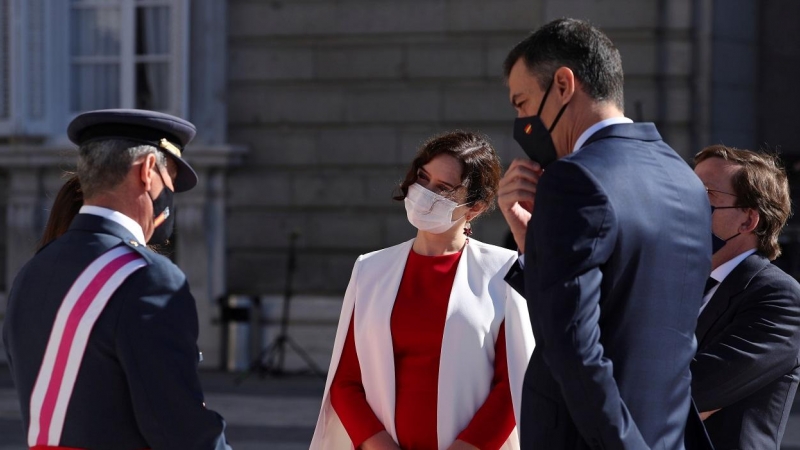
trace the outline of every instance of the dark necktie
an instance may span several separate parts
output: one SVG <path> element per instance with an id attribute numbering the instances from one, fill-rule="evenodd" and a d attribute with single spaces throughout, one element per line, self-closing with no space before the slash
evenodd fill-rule
<path id="1" fill-rule="evenodd" d="M 713 287 L 719 284 L 719 282 L 713 278 L 709 277 L 706 282 L 704 290 L 704 294 L 703 296 L 705 297 Z"/>

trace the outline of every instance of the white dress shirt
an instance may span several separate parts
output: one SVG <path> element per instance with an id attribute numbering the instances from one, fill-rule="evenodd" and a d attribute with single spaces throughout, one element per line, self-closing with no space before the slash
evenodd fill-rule
<path id="1" fill-rule="evenodd" d="M 719 286 L 730 273 L 745 259 L 756 252 L 755 248 L 746 251 L 726 262 L 715 269 L 711 272 L 710 277 L 717 281 L 717 284 L 710 289 L 707 294 L 703 297 L 703 301 L 700 310 L 700 314 L 717 290 Z"/>
<path id="2" fill-rule="evenodd" d="M 82 214 L 89 214 L 99 216 L 117 223 L 130 231 L 140 244 L 144 245 L 146 243 L 142 228 L 138 223 L 129 217 L 117 211 L 102 207 L 90 205 L 85 205 L 80 208 L 79 213 Z"/>
<path id="3" fill-rule="evenodd" d="M 633 123 L 633 120 L 623 116 L 624 117 L 614 117 L 602 120 L 594 124 L 585 130 L 578 138 L 573 148 L 573 153 L 578 152 L 588 139 L 594 134 L 600 130 L 608 126 L 618 124 L 624 124 Z"/>

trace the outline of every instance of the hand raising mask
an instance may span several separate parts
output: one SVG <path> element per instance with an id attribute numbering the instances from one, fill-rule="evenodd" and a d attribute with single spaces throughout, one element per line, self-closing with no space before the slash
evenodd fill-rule
<path id="1" fill-rule="evenodd" d="M 527 226 L 533 211 L 537 186 L 543 170 L 539 164 L 527 159 L 515 159 L 499 183 L 498 198 L 498 205 L 508 225 L 521 252 L 525 251 L 525 237 Z"/>

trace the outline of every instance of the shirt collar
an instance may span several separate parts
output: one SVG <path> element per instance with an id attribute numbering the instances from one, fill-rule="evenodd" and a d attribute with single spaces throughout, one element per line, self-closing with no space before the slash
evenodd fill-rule
<path id="1" fill-rule="evenodd" d="M 84 214 L 89 214 L 99 216 L 112 221 L 122 226 L 130 232 L 137 240 L 140 244 L 145 245 L 145 240 L 142 228 L 138 223 L 129 217 L 117 211 L 102 207 L 91 205 L 84 205 L 80 208 L 79 213 Z"/>
<path id="2" fill-rule="evenodd" d="M 633 121 L 626 117 L 614 117 L 602 120 L 592 125 L 581 134 L 577 140 L 573 149 L 573 153 L 578 152 L 588 139 L 594 134 L 601 129 L 611 125 L 633 123 Z"/>
<path id="3" fill-rule="evenodd" d="M 744 252 L 721 265 L 715 269 L 711 272 L 710 277 L 716 280 L 721 283 L 741 262 L 749 256 L 755 253 L 757 249 L 751 249 Z"/>

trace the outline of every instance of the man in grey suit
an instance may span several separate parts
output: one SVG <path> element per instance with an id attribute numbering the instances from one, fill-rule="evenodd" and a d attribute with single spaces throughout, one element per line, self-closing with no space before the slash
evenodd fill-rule
<path id="1" fill-rule="evenodd" d="M 692 364 L 692 393 L 716 449 L 776 449 L 780 446 L 800 377 L 800 284 L 770 262 L 781 254 L 778 237 L 791 212 L 791 201 L 786 173 L 773 155 L 715 145 L 697 153 L 695 171 L 706 186 L 712 209 L 712 227 L 715 243 L 711 272 L 697 326 L 698 351 Z"/>
<path id="2" fill-rule="evenodd" d="M 543 26 L 511 50 L 505 65 L 510 100 L 517 112 L 514 137 L 533 161 L 515 160 L 501 183 L 499 204 L 524 255 L 524 269 L 512 270 L 506 279 L 527 298 L 536 345 L 524 382 L 520 429 L 524 449 L 668 449 L 697 448 L 688 441 L 687 419 L 694 419 L 701 439 L 705 437 L 691 406 L 689 366 L 696 349 L 694 331 L 711 253 L 709 204 L 705 190 L 689 166 L 663 140 L 652 123 L 634 123 L 623 115 L 623 75 L 620 54 L 603 32 L 580 20 L 559 19 Z"/>

